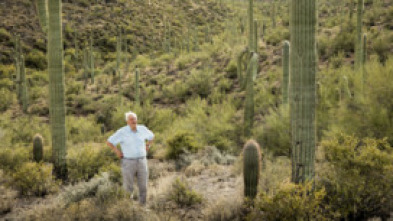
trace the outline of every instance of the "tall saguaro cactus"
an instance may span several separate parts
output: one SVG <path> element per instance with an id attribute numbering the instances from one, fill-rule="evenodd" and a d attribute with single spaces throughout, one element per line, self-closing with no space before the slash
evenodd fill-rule
<path id="1" fill-rule="evenodd" d="M 67 172 L 66 155 L 67 151 L 66 144 L 65 109 L 64 90 L 65 86 L 64 79 L 63 53 L 62 24 L 61 14 L 62 6 L 61 0 L 50 0 L 48 3 L 49 24 L 48 25 L 48 57 L 49 84 L 50 106 L 50 118 L 52 141 L 52 160 L 54 164 L 54 172 L 57 178 L 65 180 L 67 179 Z"/>
<path id="2" fill-rule="evenodd" d="M 258 48 L 258 24 L 257 20 L 254 20 L 254 31 L 253 29 L 254 37 L 254 52 L 256 52 L 257 54 Z"/>
<path id="3" fill-rule="evenodd" d="M 248 140 L 243 149 L 243 167 L 244 189 L 244 196 L 253 199 L 257 195 L 259 179 L 260 169 L 260 159 L 261 157 L 260 148 L 257 142 L 253 140 Z"/>
<path id="4" fill-rule="evenodd" d="M 355 52 L 355 68 L 357 71 L 360 67 L 361 68 L 363 60 L 362 45 L 362 23 L 364 4 L 364 0 L 358 0 L 357 11 L 357 22 L 356 33 Z"/>
<path id="5" fill-rule="evenodd" d="M 41 23 L 41 27 L 44 33 L 47 33 L 48 26 L 47 21 L 48 17 L 47 8 L 47 4 L 48 0 L 36 0 L 38 14 L 40 25 Z"/>
<path id="6" fill-rule="evenodd" d="M 291 157 L 292 163 L 292 181 L 296 183 L 303 182 L 314 177 L 314 165 L 316 138 L 316 120 L 315 116 L 316 94 L 316 44 L 317 6 L 317 0 L 291 0 L 290 11 L 290 35 L 291 39 L 290 62 L 290 69 L 291 73 L 290 80 L 290 106 L 291 128 L 292 137 L 291 139 L 292 153 Z"/>
<path id="7" fill-rule="evenodd" d="M 289 78 L 290 72 L 289 65 L 289 61 L 290 43 L 287 41 L 284 42 L 283 51 L 283 64 L 282 62 L 283 70 L 282 94 L 283 96 L 283 104 L 287 104 L 288 102 L 288 96 Z"/>

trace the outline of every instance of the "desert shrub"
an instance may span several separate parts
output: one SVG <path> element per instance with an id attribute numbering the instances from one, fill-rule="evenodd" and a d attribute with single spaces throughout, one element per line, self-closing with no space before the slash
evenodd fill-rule
<path id="1" fill-rule="evenodd" d="M 122 184 L 122 179 L 121 168 L 118 163 L 109 163 L 111 164 L 104 165 L 104 166 L 100 168 L 99 173 L 101 174 L 105 172 L 109 174 L 109 178 L 111 182 L 115 183 Z"/>
<path id="2" fill-rule="evenodd" d="M 202 203 L 203 199 L 201 195 L 190 188 L 186 181 L 183 181 L 178 178 L 173 182 L 171 191 L 169 193 L 169 200 L 173 201 L 174 202 L 180 207 L 189 207 L 197 205 Z"/>
<path id="3" fill-rule="evenodd" d="M 93 197 L 97 195 L 99 191 L 98 190 L 100 186 L 105 185 L 110 185 L 109 174 L 103 172 L 102 176 L 98 176 L 92 179 L 87 182 L 80 182 L 75 185 L 70 185 L 64 188 L 64 189 L 58 197 L 59 202 L 63 205 L 67 206 L 71 204 L 72 203 L 78 202 L 86 198 Z M 104 195 L 106 194 L 102 192 L 100 194 Z"/>
<path id="4" fill-rule="evenodd" d="M 4 173 L 1 169 L 0 172 L 0 216 L 3 214 L 5 214 L 11 211 L 14 206 L 16 202 L 17 192 L 12 189 L 8 188 L 7 187 L 2 185 L 3 182 L 6 182 L 6 178 Z"/>
<path id="5" fill-rule="evenodd" d="M 92 115 L 85 117 L 81 117 L 67 116 L 66 118 L 67 138 L 74 143 L 87 143 L 93 141 L 98 141 L 100 137 L 101 139 L 101 134 L 100 127 L 95 122 L 94 116 Z"/>
<path id="6" fill-rule="evenodd" d="M 281 28 L 277 29 L 270 31 L 266 33 L 265 39 L 267 43 L 275 46 L 280 44 L 285 40 L 289 40 L 289 30 L 287 29 L 286 29 Z"/>
<path id="7" fill-rule="evenodd" d="M 283 183 L 275 194 L 267 194 L 264 192 L 260 193 L 255 200 L 255 207 L 247 217 L 248 220 L 254 220 L 258 219 L 271 221 L 278 220 L 288 221 L 293 220 L 329 220 L 329 216 L 324 214 L 327 208 L 323 203 L 326 193 L 324 189 L 313 189 L 313 184 L 311 183 L 297 185 L 292 183 Z"/>
<path id="8" fill-rule="evenodd" d="M 232 79 L 237 78 L 237 61 L 235 60 L 231 60 L 228 64 L 226 68 L 225 69 L 225 70 L 227 73 L 228 78 Z"/>
<path id="9" fill-rule="evenodd" d="M 39 163 L 31 162 L 27 162 L 23 164 L 16 172 L 12 174 L 13 179 L 11 185 L 19 191 L 21 195 L 28 195 L 43 196 L 50 193 L 55 192 L 57 189 L 58 184 L 52 175 L 52 165 L 50 164 Z"/>
<path id="10" fill-rule="evenodd" d="M 273 153 L 274 156 L 290 156 L 290 125 L 289 110 L 288 105 L 282 105 L 277 111 L 270 109 L 270 114 L 266 116 L 265 121 L 266 122 L 262 125 L 262 129 L 256 127 L 255 134 L 256 138 L 259 144 L 260 143 L 262 147 Z"/>
<path id="11" fill-rule="evenodd" d="M 242 220 L 244 217 L 243 199 L 240 197 L 238 197 L 234 196 L 237 198 L 232 198 L 229 200 L 224 198 L 220 199 L 211 206 L 206 209 L 206 213 L 205 220 L 211 221 L 236 220 Z"/>
<path id="12" fill-rule="evenodd" d="M 176 131 L 187 131 L 195 136 L 198 146 L 215 146 L 220 150 L 224 152 L 236 152 L 235 143 L 237 143 L 240 139 L 237 133 L 239 133 L 239 122 L 235 118 L 236 110 L 230 99 L 217 104 L 208 105 L 207 101 L 199 98 L 187 101 L 186 109 L 183 117 L 178 117 L 164 135 L 168 137 L 176 133 Z"/>
<path id="13" fill-rule="evenodd" d="M 13 93 L 7 89 L 3 88 L 1 88 L 0 91 L 0 112 L 5 111 L 10 108 L 10 107 L 14 102 L 15 104 L 15 97 Z"/>
<path id="14" fill-rule="evenodd" d="M 112 162 L 116 160 L 115 155 L 111 151 L 109 147 L 101 146 L 76 146 L 69 149 L 67 157 L 68 171 L 68 177 L 69 181 L 73 183 L 83 180 L 87 181 L 88 180 L 95 176 L 94 175 L 98 173 L 101 167 L 109 165 Z"/>
<path id="15" fill-rule="evenodd" d="M 342 134 L 333 133 L 329 137 L 321 143 L 322 149 L 322 156 L 327 161 L 321 168 L 319 174 L 321 180 L 320 183 L 326 187 L 326 202 L 332 206 L 332 210 L 339 214 L 343 218 L 351 218 L 354 220 L 366 220 L 375 216 L 388 217 L 391 209 L 391 205 L 389 201 L 393 196 L 393 190 L 392 186 L 393 176 L 393 148 L 386 142 L 386 138 L 381 140 L 368 138 L 360 139 L 355 137 Z"/>
<path id="16" fill-rule="evenodd" d="M 2 140 L 2 145 L 13 144 L 23 144 L 29 146 L 32 142 L 33 136 L 37 133 L 42 134 L 45 140 L 50 140 L 49 137 L 50 133 L 49 132 L 49 125 L 41 119 L 37 117 L 31 116 L 21 116 L 13 119 L 8 115 L 3 115 L 5 116 L 4 120 L 0 121 L 0 127 L 5 128 L 5 134 Z"/>
<path id="17" fill-rule="evenodd" d="M 46 68 L 47 64 L 47 60 L 45 54 L 41 51 L 34 49 L 28 53 L 25 59 L 26 66 L 31 67 L 37 68 L 38 69 L 43 70 Z"/>
<path id="18" fill-rule="evenodd" d="M 362 80 L 356 72 L 348 71 L 345 73 L 349 79 L 349 83 L 354 85 L 349 89 L 355 93 L 355 99 L 348 99 L 336 109 L 332 110 L 327 117 L 335 120 L 330 120 L 331 127 L 335 130 L 344 131 L 349 134 L 354 134 L 359 137 L 374 137 L 380 139 L 387 137 L 388 142 L 392 145 L 393 143 L 393 120 L 393 112 L 391 111 L 393 108 L 393 88 L 391 82 L 393 82 L 393 59 L 388 59 L 384 65 L 381 64 L 375 61 L 371 61 L 366 65 L 365 72 L 366 77 L 363 95 L 361 97 L 361 84 Z"/>
<path id="19" fill-rule="evenodd" d="M 383 63 L 388 59 L 388 56 L 391 50 L 389 46 L 390 45 L 392 45 L 393 41 L 393 34 L 391 33 L 387 34 L 383 34 L 377 37 L 374 41 L 372 45 L 372 49 L 375 51 L 379 58 L 379 61 Z"/>
<path id="20" fill-rule="evenodd" d="M 151 60 L 147 57 L 143 55 L 138 55 L 134 61 L 133 64 L 139 68 L 144 68 L 150 66 L 151 62 Z"/>
<path id="21" fill-rule="evenodd" d="M 330 54 L 336 54 L 341 51 L 348 52 L 354 52 L 355 33 L 355 29 L 353 24 L 349 23 L 348 24 L 344 26 L 342 31 L 337 34 L 330 42 L 331 48 Z"/>
<path id="22" fill-rule="evenodd" d="M 211 76 L 212 78 L 212 75 L 210 71 L 206 70 L 197 70 L 193 69 L 189 77 L 186 81 L 186 88 L 188 88 L 190 94 L 195 94 L 203 98 L 206 98 L 211 92 L 213 86 Z"/>
<path id="23" fill-rule="evenodd" d="M 23 163 L 29 161 L 30 156 L 29 155 L 29 151 L 27 148 L 21 147 L 7 148 L 9 147 L 1 147 L 0 150 L 0 166 L 2 170 L 7 173 L 11 173 L 16 171 Z"/>
<path id="24" fill-rule="evenodd" d="M 138 205 L 137 205 L 128 199 L 121 199 L 123 200 L 119 200 L 112 204 L 110 204 L 106 210 L 106 212 L 103 216 L 103 220 L 122 220 L 127 221 L 125 220 L 146 221 L 153 221 L 160 220 L 160 218 L 153 212 L 155 211 L 147 211 L 142 207 Z"/>
<path id="25" fill-rule="evenodd" d="M 185 131 L 182 131 L 172 135 L 172 137 L 168 138 L 167 143 L 168 147 L 167 158 L 170 159 L 178 159 L 181 154 L 186 153 L 192 152 L 194 153 L 201 147 L 196 143 L 194 135 L 190 133 Z"/>

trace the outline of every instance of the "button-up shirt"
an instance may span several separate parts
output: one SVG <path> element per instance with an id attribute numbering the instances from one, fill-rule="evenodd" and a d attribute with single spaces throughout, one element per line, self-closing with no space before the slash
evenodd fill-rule
<path id="1" fill-rule="evenodd" d="M 137 125 L 137 130 L 133 131 L 128 125 L 123 127 L 116 131 L 113 135 L 109 137 L 108 142 L 112 143 L 115 147 L 120 144 L 123 155 L 126 158 L 131 158 L 146 157 L 146 145 L 145 141 L 147 140 L 151 141 L 154 137 L 154 134 L 148 128 L 143 125 Z"/>

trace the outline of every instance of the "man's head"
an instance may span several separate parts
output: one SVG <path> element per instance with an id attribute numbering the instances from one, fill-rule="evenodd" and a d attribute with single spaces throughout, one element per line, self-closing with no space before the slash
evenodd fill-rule
<path id="1" fill-rule="evenodd" d="M 125 118 L 128 126 L 129 125 L 132 128 L 130 129 L 136 130 L 137 122 L 137 115 L 134 113 L 130 111 L 130 112 L 125 113 Z"/>

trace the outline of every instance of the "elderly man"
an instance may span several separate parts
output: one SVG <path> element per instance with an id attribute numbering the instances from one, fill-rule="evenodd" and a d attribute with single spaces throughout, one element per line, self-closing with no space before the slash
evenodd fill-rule
<path id="1" fill-rule="evenodd" d="M 121 168 L 123 179 L 123 188 L 133 194 L 133 183 L 135 175 L 137 176 L 137 180 L 139 191 L 139 202 L 144 206 L 146 203 L 148 174 L 147 161 L 146 157 L 148 149 L 153 141 L 154 135 L 148 128 L 142 125 L 137 125 L 137 115 L 132 112 L 128 112 L 124 115 L 128 126 L 125 126 L 116 131 L 107 141 L 107 145 L 114 151 L 121 160 Z M 116 147 L 119 143 L 121 147 L 121 151 Z"/>

